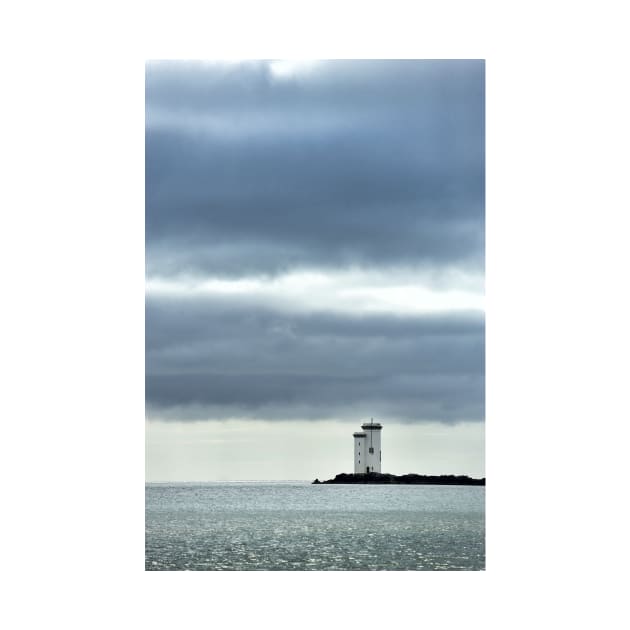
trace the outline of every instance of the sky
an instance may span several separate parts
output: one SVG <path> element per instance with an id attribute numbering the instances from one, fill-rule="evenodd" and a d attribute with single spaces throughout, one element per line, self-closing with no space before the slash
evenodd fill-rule
<path id="1" fill-rule="evenodd" d="M 485 357 L 484 276 L 485 191 L 485 71 L 481 60 L 148 62 L 146 68 L 146 479 L 158 481 L 328 478 L 353 469 L 353 432 L 370 417 L 383 424 L 383 472 L 484 475 Z"/>

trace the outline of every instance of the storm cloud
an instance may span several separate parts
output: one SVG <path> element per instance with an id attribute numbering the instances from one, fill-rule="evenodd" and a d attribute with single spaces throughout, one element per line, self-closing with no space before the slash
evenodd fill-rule
<path id="1" fill-rule="evenodd" d="M 461 306 L 484 282 L 484 65 L 482 61 L 332 61 L 301 65 L 296 71 L 273 62 L 219 63 L 149 62 L 146 71 L 146 396 L 148 417 L 180 420 L 242 418 L 273 420 L 378 417 L 404 422 L 484 420 L 484 315 L 473 300 Z M 453 294 L 452 308 L 442 307 Z"/>
<path id="2" fill-rule="evenodd" d="M 464 265 L 482 268 L 484 240 L 484 63 L 474 61 L 326 62 L 297 77 L 274 77 L 272 64 L 148 64 L 146 76 L 146 225 L 148 270 L 154 275 L 279 273 L 295 268 L 385 265 Z"/>
<path id="3" fill-rule="evenodd" d="M 214 417 L 259 417 L 269 419 L 327 417 L 332 413 L 339 417 L 375 414 L 394 416 L 403 421 L 429 419 L 446 421 L 483 419 L 484 347 L 484 321 L 479 313 L 451 314 L 416 317 L 373 316 L 363 317 L 322 314 L 290 314 L 259 308 L 221 304 L 211 300 L 179 301 L 148 299 L 147 307 L 147 400 L 162 410 L 164 416 L 182 414 L 182 406 L 189 405 L 189 417 L 211 412 Z"/>

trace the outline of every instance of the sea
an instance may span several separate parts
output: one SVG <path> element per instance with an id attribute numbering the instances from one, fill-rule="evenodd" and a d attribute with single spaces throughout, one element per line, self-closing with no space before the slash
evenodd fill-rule
<path id="1" fill-rule="evenodd" d="M 152 483 L 146 484 L 145 551 L 145 570 L 165 571 L 362 571 L 385 570 L 410 571 L 455 570 L 485 570 L 485 487 L 424 485 L 314 485 L 305 481 L 268 482 Z"/>

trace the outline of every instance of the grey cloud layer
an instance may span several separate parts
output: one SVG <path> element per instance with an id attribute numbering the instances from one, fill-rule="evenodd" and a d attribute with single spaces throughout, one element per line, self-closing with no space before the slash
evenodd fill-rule
<path id="1" fill-rule="evenodd" d="M 275 79 L 266 62 L 228 66 L 205 64 L 148 64 L 146 78 L 146 212 L 147 264 L 149 274 L 168 275 L 184 272 L 219 276 L 282 272 L 297 267 L 410 265 L 483 267 L 484 227 L 484 62 L 474 61 L 428 62 L 358 62 L 327 62 L 293 79 Z"/>
<path id="2" fill-rule="evenodd" d="M 433 420 L 482 420 L 484 413 L 484 322 L 481 313 L 417 317 L 395 317 L 387 316 L 355 317 L 326 314 L 286 314 L 258 307 L 254 304 L 237 306 L 212 299 L 178 300 L 147 298 L 147 405 L 150 413 L 162 417 L 250 417 L 276 419 L 347 417 L 379 415 L 406 421 Z"/>
<path id="3" fill-rule="evenodd" d="M 484 61 L 342 61 L 320 63 L 289 78 L 278 78 L 267 61 L 239 64 L 149 63 L 146 72 L 146 260 L 148 276 L 175 279 L 181 275 L 233 278 L 270 275 L 301 269 L 324 270 L 360 267 L 381 272 L 403 287 L 412 273 L 435 278 L 482 277 L 484 264 Z M 281 301 L 274 304 L 265 296 L 181 297 L 175 299 L 148 294 L 146 306 L 146 396 L 148 416 L 182 419 L 242 417 L 276 419 L 377 417 L 407 421 L 484 419 L 484 318 L 480 312 L 417 317 L 290 313 Z"/>

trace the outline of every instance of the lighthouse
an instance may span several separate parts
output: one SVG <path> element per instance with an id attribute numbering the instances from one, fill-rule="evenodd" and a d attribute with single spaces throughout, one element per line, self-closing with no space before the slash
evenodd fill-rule
<path id="1" fill-rule="evenodd" d="M 353 433 L 354 441 L 354 473 L 381 472 L 381 436 L 382 426 L 380 423 L 376 423 L 372 420 L 361 425 L 362 431 Z"/>

